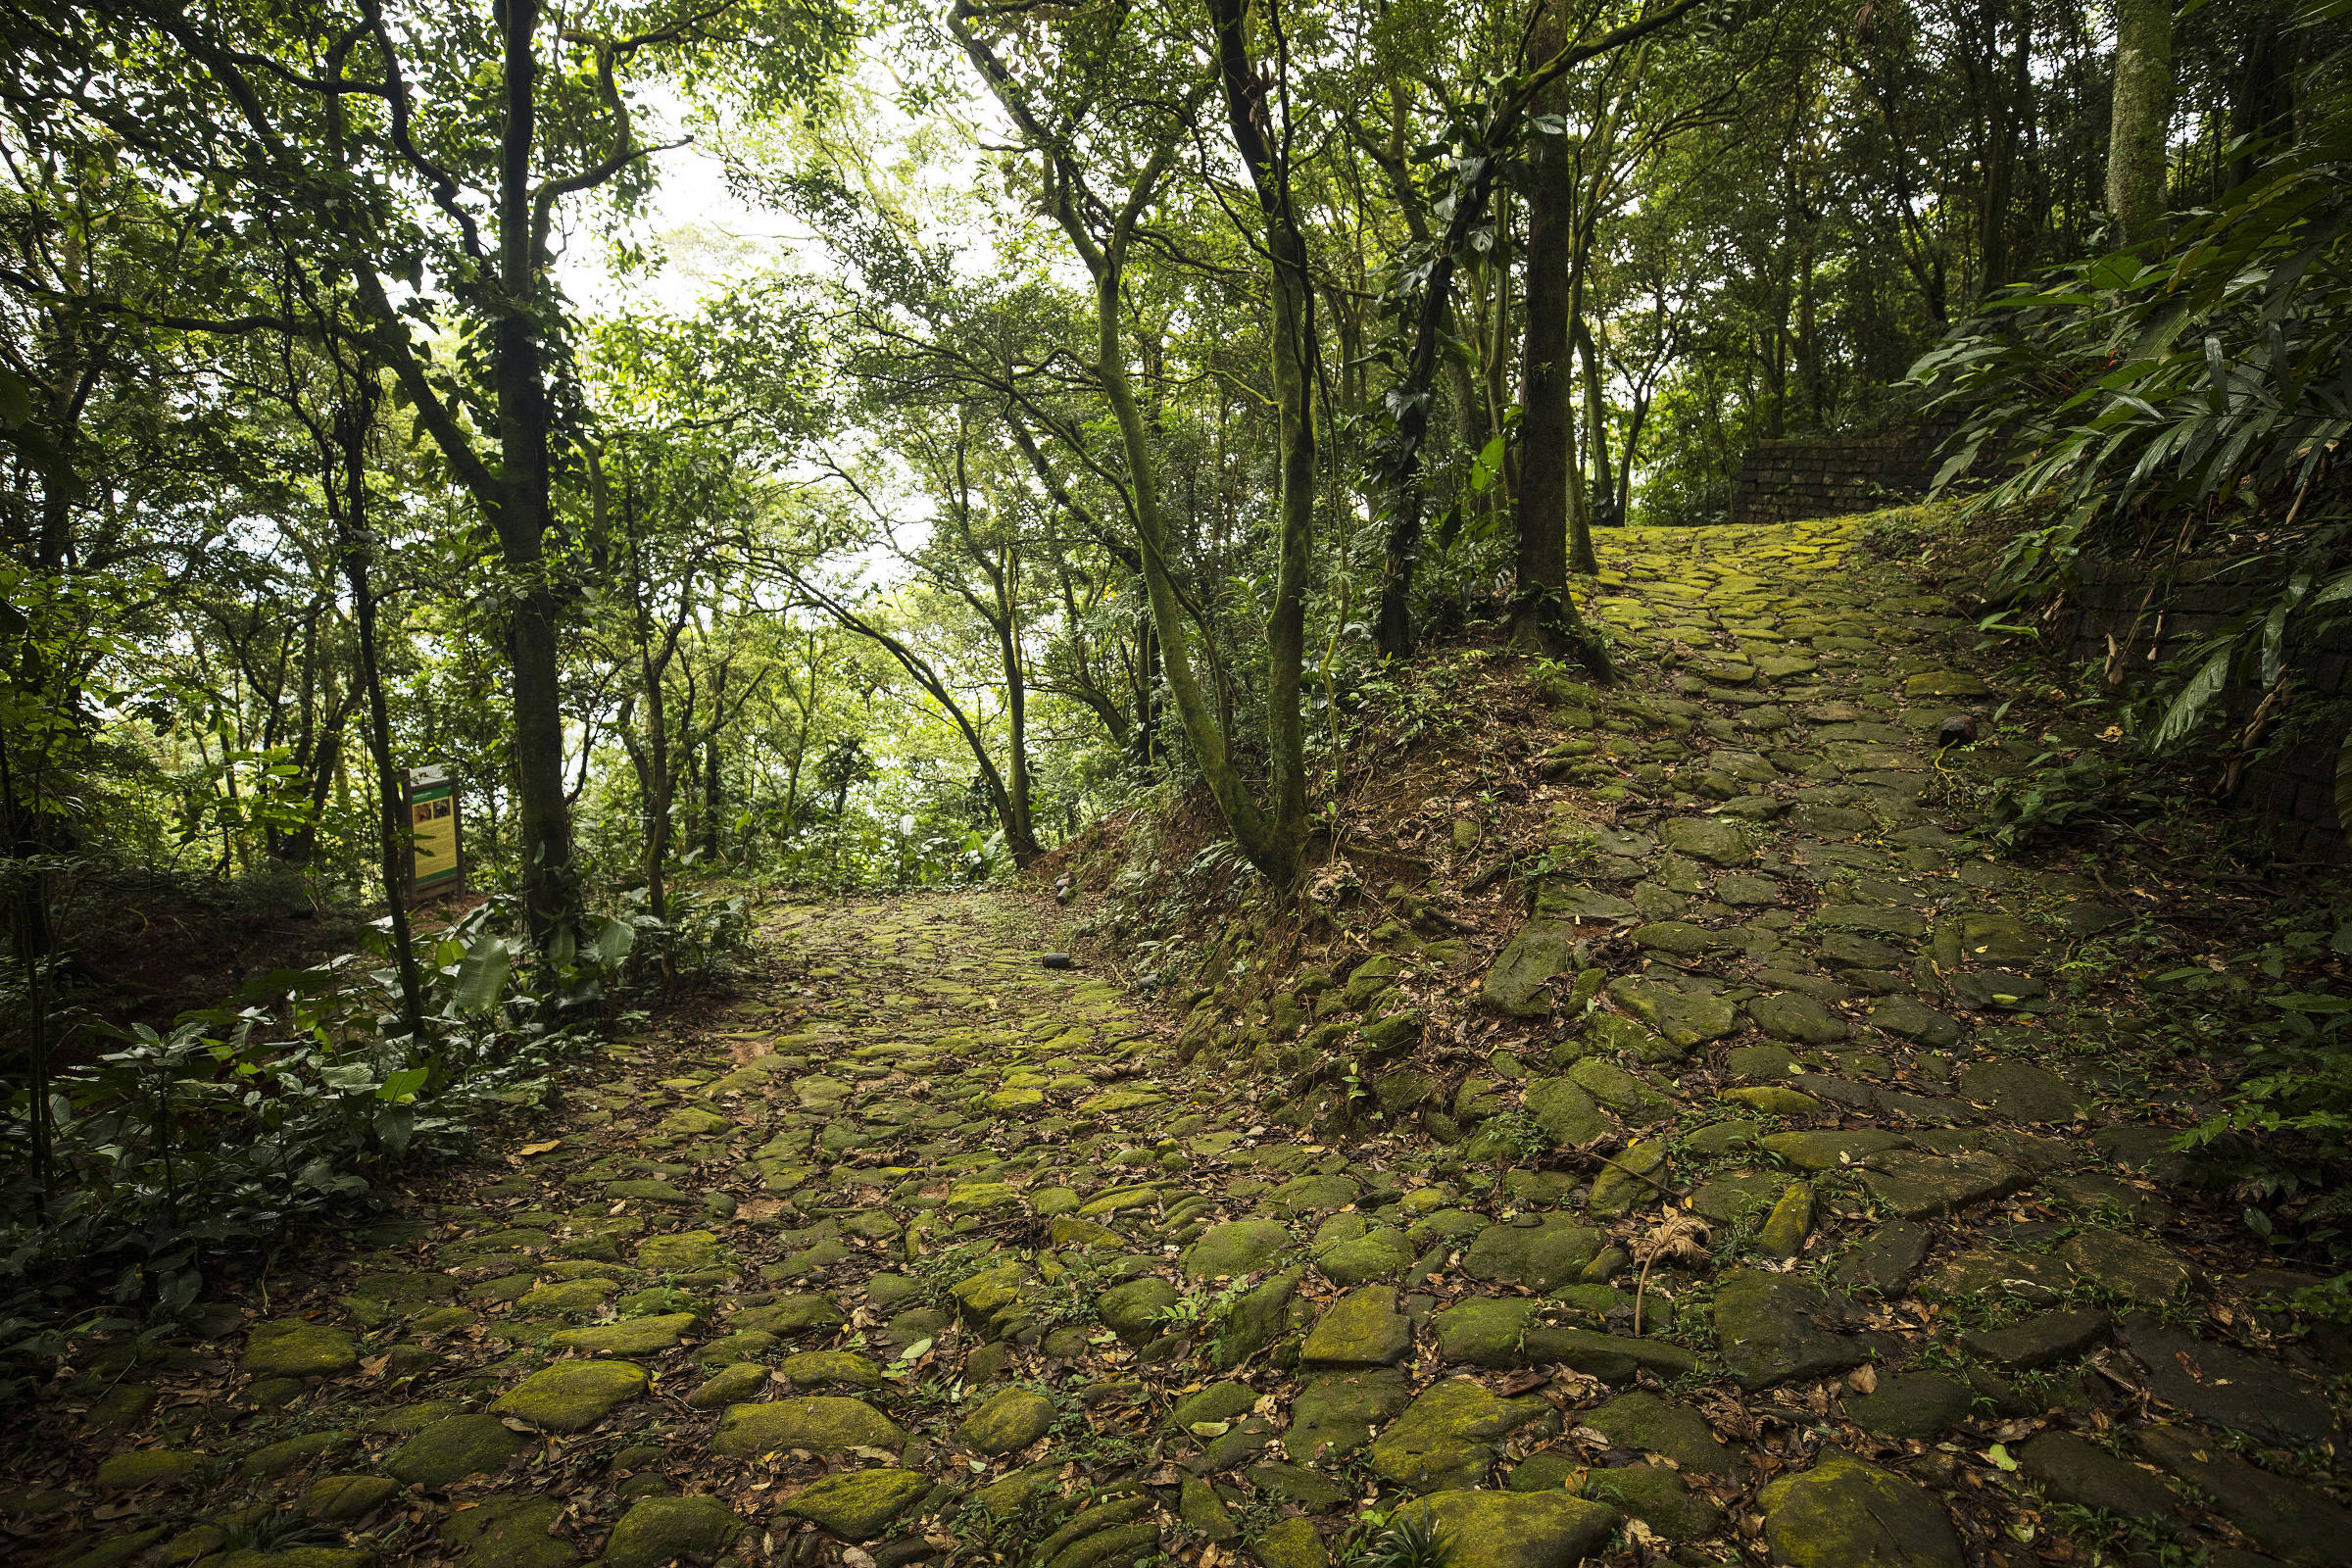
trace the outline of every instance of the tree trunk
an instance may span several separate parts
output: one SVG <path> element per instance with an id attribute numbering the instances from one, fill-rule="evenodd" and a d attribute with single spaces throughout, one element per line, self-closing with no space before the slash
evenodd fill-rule
<path id="1" fill-rule="evenodd" d="M 368 742 L 375 769 L 378 804 L 379 851 L 393 951 L 401 992 L 403 1024 L 411 1039 L 422 1045 L 424 1031 L 421 976 L 413 948 L 408 911 L 407 870 L 414 839 L 400 775 L 395 765 L 391 730 L 379 664 L 376 607 L 368 564 L 373 542 L 368 523 L 365 447 L 379 393 L 363 367 L 335 419 L 335 437 L 341 451 L 344 499 L 338 516 L 343 571 L 353 596 L 359 660 L 368 711 Z M 432 1063 L 435 1088 L 439 1084 L 438 1055 Z"/>
<path id="2" fill-rule="evenodd" d="M 1250 170 L 1265 229 L 1271 303 L 1271 379 L 1278 416 L 1280 549 L 1273 605 L 1266 623 L 1268 666 L 1266 722 L 1271 754 L 1273 815 L 1256 847 L 1242 841 L 1256 866 L 1280 888 L 1296 877 L 1305 835 L 1307 808 L 1300 690 L 1304 651 L 1304 597 L 1311 561 L 1319 433 L 1315 422 L 1316 338 L 1309 256 L 1296 212 L 1286 144 L 1276 146 L 1265 77 L 1250 56 L 1246 0 L 1209 0 L 1228 123 L 1237 151 Z"/>
<path id="3" fill-rule="evenodd" d="M 501 297 L 493 342 L 496 406 L 504 493 L 495 519 L 506 564 L 528 585 L 511 608 L 507 635 L 514 723 L 513 746 L 526 918 L 534 941 L 543 947 L 562 929 L 575 924 L 580 908 L 568 799 L 564 785 L 558 598 L 544 571 L 544 536 L 551 523 L 550 411 L 535 317 L 540 292 L 532 206 L 530 156 L 535 132 L 535 35 L 540 0 L 501 0 L 506 117 L 502 131 L 499 204 Z"/>
<path id="4" fill-rule="evenodd" d="M 1032 813 L 1032 780 L 1027 755 L 1027 686 L 1021 659 L 1011 562 L 1004 562 L 997 578 L 998 614 L 991 617 L 997 635 L 1007 699 L 1008 740 L 1005 826 L 1008 850 L 1017 865 L 1025 867 L 1043 853 L 1035 835 Z"/>
<path id="5" fill-rule="evenodd" d="M 646 708 L 645 764 L 640 771 L 640 790 L 646 815 L 642 841 L 649 912 L 662 919 L 665 910 L 664 871 L 670 839 L 673 794 L 666 710 L 666 650 L 657 655 L 643 558 L 635 514 L 633 475 L 623 479 L 623 526 L 626 534 L 633 629 L 638 651 L 640 683 Z"/>
<path id="6" fill-rule="evenodd" d="M 720 819 L 722 805 L 721 746 L 715 725 L 704 742 L 704 788 L 702 848 L 706 859 L 715 862 L 723 846 Z"/>
<path id="7" fill-rule="evenodd" d="M 1576 175 L 1563 135 L 1538 135 L 1528 192 L 1527 269 L 1521 389 L 1521 455 L 1515 554 L 1516 587 L 1511 633 L 1520 646 L 1553 655 L 1563 650 L 1558 612 L 1566 605 L 1574 433 L 1572 393 L 1575 371 L 1571 335 L 1573 318 Z M 1557 52 L 1562 24 L 1557 1 L 1546 6 L 1537 29 L 1535 52 L 1542 58 Z M 1568 107 L 1566 87 L 1555 84 L 1536 106 L 1537 115 L 1557 115 Z"/>
<path id="8" fill-rule="evenodd" d="M 1608 439 L 1608 406 L 1600 357 L 1591 325 L 1579 317 L 1574 336 L 1583 364 L 1588 434 L 1587 448 L 1592 462 L 1590 527 L 1617 527 L 1623 523 L 1616 483 L 1613 477 Z M 1579 571 L 1597 572 L 1596 559 L 1591 565 L 1579 564 Z M 1589 531 L 1584 541 L 1586 555 L 1591 555 L 1591 540 Z"/>
<path id="9" fill-rule="evenodd" d="M 2006 61 L 1999 59 L 1999 26 L 2008 9 L 1996 0 L 1985 0 L 1987 59 L 1988 129 L 1981 225 L 1982 298 L 2012 280 L 2017 270 L 2011 211 L 2027 97 L 2031 89 L 2029 71 L 2032 15 L 2031 0 L 2017 0 L 2013 38 Z"/>
<path id="10" fill-rule="evenodd" d="M 2117 0 L 2118 28 L 2106 195 L 2123 245 L 2138 246 L 2160 235 L 2165 209 L 2168 135 L 2174 89 L 2173 36 L 2174 19 L 2171 0 Z"/>
<path id="11" fill-rule="evenodd" d="M 2229 184 L 2240 185 L 2250 178 L 2266 150 L 2264 140 L 2291 130 L 2293 103 L 2293 76 L 2290 64 L 2291 50 L 2282 46 L 2279 34 L 2280 18 L 2277 4 L 2263 4 L 2254 20 L 2243 45 L 2243 62 L 2233 86 L 2230 116 L 2231 139 L 2249 142 L 2232 161 Z"/>

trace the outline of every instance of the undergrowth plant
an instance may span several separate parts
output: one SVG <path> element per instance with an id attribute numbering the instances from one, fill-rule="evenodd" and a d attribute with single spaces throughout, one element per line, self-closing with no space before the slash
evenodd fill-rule
<path id="1" fill-rule="evenodd" d="M 22 1086 L 0 1105 L 0 1153 L 7 1157 L 5 1222 L 0 1224 L 0 1351 L 13 1363 L 61 1350 L 68 1331 L 112 1332 L 169 1324 L 189 1309 L 220 1261 L 277 1240 L 292 1226 L 341 1207 L 366 1206 L 389 1175 L 412 1160 L 454 1154 L 492 1119 L 544 1102 L 563 1063 L 596 1035 L 618 990 L 659 965 L 673 975 L 710 969 L 743 940 L 749 918 L 743 899 L 680 890 L 663 921 L 636 909 L 600 920 L 585 943 L 564 934 L 542 956 L 517 957 L 515 904 L 498 896 L 416 945 L 427 1000 L 425 1031 L 407 1034 L 387 932 L 371 926 L 362 950 L 316 966 L 259 975 L 223 1005 L 183 1014 L 167 1033 L 141 1023 L 122 1032 L 84 1025 L 115 1044 L 90 1063 L 55 1074 L 42 1103 Z"/>
<path id="2" fill-rule="evenodd" d="M 2316 0 L 2295 21 L 2315 43 L 2302 84 L 2311 101 L 2303 132 L 2278 145 L 2212 210 L 2190 215 L 2168 246 L 2125 250 L 2048 270 L 2038 281 L 2001 292 L 1915 366 L 1912 378 L 1966 420 L 1938 483 L 1956 480 L 1982 457 L 2006 470 L 1973 505 L 1978 518 L 2024 518 L 1998 563 L 1988 596 L 1997 610 L 2030 605 L 2054 614 L 2075 586 L 2078 562 L 2089 552 L 2135 555 L 2166 582 L 2189 568 L 2243 602 L 2243 611 L 2162 666 L 2148 689 L 2143 749 L 2160 756 L 2194 748 L 2225 791 L 2314 697 L 2309 667 L 2352 617 L 2352 483 L 2340 456 L 2352 423 L 2352 129 L 2341 43 L 2352 0 Z M 2338 791 L 2352 802 L 2352 747 L 2338 753 Z"/>

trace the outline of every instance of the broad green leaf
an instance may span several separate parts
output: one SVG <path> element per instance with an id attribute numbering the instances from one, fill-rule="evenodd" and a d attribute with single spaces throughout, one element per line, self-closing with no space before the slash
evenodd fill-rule
<path id="1" fill-rule="evenodd" d="M 2211 657 L 2190 679 L 2169 707 L 2150 743 L 2152 750 L 2164 752 L 2195 727 L 2227 684 L 2232 650 L 2225 648 Z M 2339 793 L 2343 790 L 2339 771 Z"/>
<path id="2" fill-rule="evenodd" d="M 2315 993 L 2288 993 L 2270 996 L 2269 1000 L 2272 1004 L 2284 1010 L 2317 1014 L 2352 1012 L 2352 999 Z"/>
<path id="3" fill-rule="evenodd" d="M 429 1069 L 422 1067 L 411 1067 L 398 1070 L 387 1076 L 376 1089 L 377 1098 L 397 1104 L 411 1100 L 423 1088 L 429 1077 Z"/>
<path id="4" fill-rule="evenodd" d="M 485 932 L 468 949 L 459 966 L 451 1004 L 459 1013 L 482 1013 L 493 1009 L 500 1001 L 512 967 L 512 956 L 504 940 Z"/>
<path id="5" fill-rule="evenodd" d="M 616 917 L 606 921 L 595 940 L 595 951 L 600 963 L 607 967 L 616 966 L 624 959 L 633 948 L 636 938 L 636 929 L 630 922 Z"/>

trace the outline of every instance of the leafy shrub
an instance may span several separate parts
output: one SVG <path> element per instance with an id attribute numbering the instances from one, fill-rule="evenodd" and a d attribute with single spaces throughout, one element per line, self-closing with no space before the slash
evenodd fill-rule
<path id="1" fill-rule="evenodd" d="M 520 958 L 507 936 L 517 910 L 495 898 L 416 945 L 428 1017 L 421 1037 L 404 1032 L 397 972 L 382 926 L 369 927 L 366 948 L 313 968 L 277 970 L 257 978 L 225 1005 L 184 1014 L 167 1034 L 142 1024 L 117 1034 L 117 1049 L 52 1079 L 44 1107 L 22 1086 L 0 1107 L 0 1145 L 11 1164 L 0 1230 L 0 1345 L 22 1351 L 53 1348 L 53 1331 L 75 1311 L 138 1309 L 165 1320 L 195 1301 L 207 1269 L 230 1254 L 281 1237 L 289 1225 L 367 1199 L 389 1172 L 419 1155 L 450 1155 L 505 1108 L 541 1103 L 562 1062 L 593 1034 L 612 988 L 662 956 L 671 970 L 707 971 L 742 941 L 748 918 L 742 899 L 685 890 L 671 900 L 668 922 L 642 912 L 603 920 L 585 945 L 564 934 L 545 956 Z"/>
<path id="2" fill-rule="evenodd" d="M 2137 554 L 2165 576 L 2191 559 L 2220 564 L 2220 582 L 2246 597 L 2247 610 L 2157 675 L 2161 713 L 2144 733 L 2152 754 L 2180 750 L 2240 692 L 2240 725 L 2231 745 L 2204 748 L 2206 760 L 2229 774 L 2301 697 L 2300 667 L 2352 614 L 2352 486 L 2339 455 L 2352 418 L 2352 121 L 2340 49 L 2307 69 L 2308 127 L 2157 254 L 2125 251 L 2058 269 L 1994 298 L 1912 371 L 1967 419 L 1941 479 L 1955 478 L 1988 451 L 2011 466 L 1974 506 L 1979 515 L 2034 515 L 2011 540 L 1991 584 L 1996 601 L 2051 601 L 2071 588 L 2077 558 L 2091 548 Z M 2339 37 L 2352 0 L 2321 0 L 2297 21 L 2317 38 Z"/>
<path id="3" fill-rule="evenodd" d="M 2322 990 L 2325 960 L 2352 951 L 2352 924 L 2337 924 L 2308 910 L 2278 915 L 2262 943 L 2224 960 L 2159 972 L 2148 983 L 2168 998 L 2161 1029 L 2178 1054 L 2230 1064 L 2231 1086 L 2228 1102 L 2181 1141 L 2233 1178 L 2250 1229 L 2275 1249 L 2321 1262 L 2352 1251 L 2352 1000 Z"/>

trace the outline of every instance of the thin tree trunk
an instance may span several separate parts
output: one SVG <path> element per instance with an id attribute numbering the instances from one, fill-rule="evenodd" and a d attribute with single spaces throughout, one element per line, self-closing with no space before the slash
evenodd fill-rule
<path id="1" fill-rule="evenodd" d="M 2123 245 L 2137 246 L 2160 235 L 2166 204 L 2167 143 L 2174 92 L 2172 0 L 2117 0 L 2118 29 L 2106 195 Z"/>
<path id="2" fill-rule="evenodd" d="M 368 739 L 376 773 L 380 860 L 393 949 L 401 991 L 403 1025 L 412 1040 L 421 1044 L 424 1038 L 422 984 L 412 942 L 407 903 L 407 866 L 412 854 L 413 832 L 406 809 L 406 795 L 397 769 L 378 656 L 377 608 L 368 560 L 374 543 L 368 523 L 365 449 L 379 394 L 363 364 L 335 416 L 335 436 L 342 460 L 344 500 L 336 517 L 344 574 L 353 597 L 360 668 L 368 710 Z"/>
<path id="3" fill-rule="evenodd" d="M 1617 503 L 1617 487 L 1613 477 L 1608 442 L 1606 385 L 1594 336 L 1589 323 L 1579 317 L 1575 336 L 1583 365 L 1588 432 L 1587 449 L 1591 456 L 1592 471 L 1590 524 L 1593 527 L 1614 527 L 1622 524 L 1623 516 Z M 1596 572 L 1597 561 L 1592 566 L 1578 569 Z M 1590 533 L 1585 542 L 1590 550 Z"/>
<path id="4" fill-rule="evenodd" d="M 647 717 L 646 765 L 640 779 L 646 813 L 643 846 L 649 911 L 659 919 L 665 914 L 664 867 L 669 845 L 672 785 L 668 755 L 665 678 L 666 658 L 657 658 L 647 593 L 642 547 L 636 528 L 633 477 L 623 477 L 623 527 L 627 537 L 634 629 Z"/>

